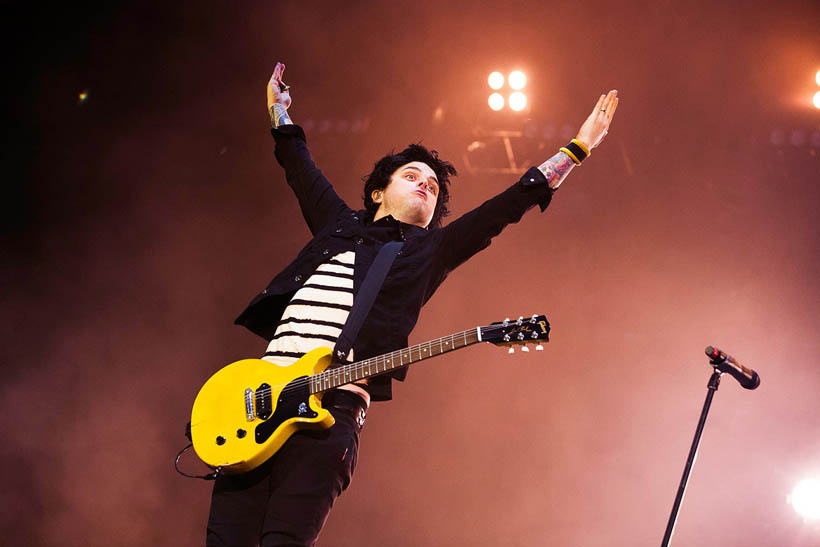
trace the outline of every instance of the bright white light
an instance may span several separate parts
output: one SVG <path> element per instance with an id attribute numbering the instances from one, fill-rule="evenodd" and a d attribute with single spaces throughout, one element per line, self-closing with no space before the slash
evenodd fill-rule
<path id="1" fill-rule="evenodd" d="M 814 95 L 813 99 L 813 103 L 816 108 L 820 109 L 820 91 L 819 91 Z"/>
<path id="2" fill-rule="evenodd" d="M 491 109 L 495 111 L 501 110 L 504 106 L 504 97 L 499 93 L 493 93 L 489 96 L 488 103 Z"/>
<path id="3" fill-rule="evenodd" d="M 492 89 L 497 90 L 501 88 L 504 84 L 504 79 L 503 75 L 499 72 L 492 72 L 488 78 L 488 84 Z"/>
<path id="4" fill-rule="evenodd" d="M 817 71 L 815 79 L 817 84 L 820 85 L 820 71 Z"/>
<path id="5" fill-rule="evenodd" d="M 807 519 L 820 519 L 820 480 L 816 479 L 806 479 L 799 482 L 795 487 L 791 494 L 790 499 L 791 504 L 800 515 Z"/>
<path id="6" fill-rule="evenodd" d="M 511 109 L 515 111 L 520 111 L 525 108 L 527 103 L 527 99 L 525 94 L 521 92 L 513 92 L 509 98 L 509 104 Z"/>
<path id="7" fill-rule="evenodd" d="M 524 73 L 520 71 L 514 71 L 509 74 L 508 80 L 510 87 L 515 90 L 521 90 L 526 84 L 526 77 Z"/>

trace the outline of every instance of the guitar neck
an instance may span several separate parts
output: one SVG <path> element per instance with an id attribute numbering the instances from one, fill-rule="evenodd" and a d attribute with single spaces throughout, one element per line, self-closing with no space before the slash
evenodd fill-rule
<path id="1" fill-rule="evenodd" d="M 389 372 L 429 358 L 474 344 L 482 341 L 480 336 L 481 328 L 473 328 L 468 330 L 425 342 L 390 353 L 384 354 L 361 361 L 328 369 L 311 377 L 310 382 L 311 393 L 318 393 L 353 382 Z"/>

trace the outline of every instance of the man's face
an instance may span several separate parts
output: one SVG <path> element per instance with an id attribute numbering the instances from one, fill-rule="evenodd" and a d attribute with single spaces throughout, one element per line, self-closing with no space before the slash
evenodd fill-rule
<path id="1" fill-rule="evenodd" d="M 374 191 L 371 197 L 373 201 L 380 204 L 375 219 L 390 215 L 403 222 L 423 227 L 427 227 L 432 219 L 437 202 L 439 190 L 438 180 L 432 168 L 423 162 L 415 161 L 404 165 L 395 171 L 391 176 L 389 184 L 382 190 Z"/>

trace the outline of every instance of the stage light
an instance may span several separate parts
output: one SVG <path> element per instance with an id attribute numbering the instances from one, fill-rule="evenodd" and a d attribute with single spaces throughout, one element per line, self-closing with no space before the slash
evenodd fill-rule
<path id="1" fill-rule="evenodd" d="M 504 84 L 504 78 L 501 73 L 496 71 L 491 73 L 488 78 L 488 83 L 491 88 L 497 90 L 501 88 Z"/>
<path id="2" fill-rule="evenodd" d="M 504 106 L 504 97 L 499 93 L 493 93 L 489 96 L 488 103 L 492 110 L 497 111 L 501 110 Z"/>
<path id="3" fill-rule="evenodd" d="M 819 70 L 816 74 L 815 79 L 817 84 L 820 85 L 820 72 Z"/>
<path id="4" fill-rule="evenodd" d="M 520 71 L 514 71 L 509 74 L 508 80 L 510 87 L 515 90 L 521 90 L 526 84 L 526 77 L 524 73 Z"/>
<path id="5" fill-rule="evenodd" d="M 511 94 L 509 98 L 509 104 L 511 109 L 515 111 L 521 111 L 526 107 L 527 101 L 526 95 L 521 92 L 516 91 Z"/>
<path id="6" fill-rule="evenodd" d="M 816 108 L 820 109 L 820 91 L 819 91 L 814 95 L 813 99 L 813 103 Z"/>
<path id="7" fill-rule="evenodd" d="M 820 519 L 820 480 L 816 479 L 806 479 L 799 482 L 792 491 L 789 501 L 797 513 L 807 519 Z"/>

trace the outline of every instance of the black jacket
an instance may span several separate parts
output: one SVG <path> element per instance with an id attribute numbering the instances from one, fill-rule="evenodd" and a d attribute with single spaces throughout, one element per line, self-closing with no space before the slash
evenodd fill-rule
<path id="1" fill-rule="evenodd" d="M 543 174 L 535 167 L 529 169 L 520 180 L 506 190 L 442 228 L 429 230 L 400 222 L 389 216 L 370 223 L 366 212 L 354 210 L 347 206 L 313 162 L 307 147 L 303 130 L 294 124 L 271 130 L 276 142 L 276 158 L 285 171 L 287 181 L 295 193 L 306 221 L 314 237 L 292 262 L 257 295 L 235 322 L 268 340 L 272 338 L 277 324 L 293 295 L 322 262 L 341 252 L 355 250 L 354 295 L 358 292 L 366 273 L 381 246 L 390 240 L 404 240 L 405 244 L 393 264 L 354 345 L 355 359 L 360 360 L 407 347 L 409 335 L 416 323 L 421 308 L 453 269 L 490 244 L 490 240 L 508 224 L 517 222 L 527 210 L 537 204 L 545 210 L 553 194 Z M 369 390 L 373 400 L 389 400 L 391 396 L 391 377 L 403 381 L 407 373 L 406 368 L 370 379 Z"/>

